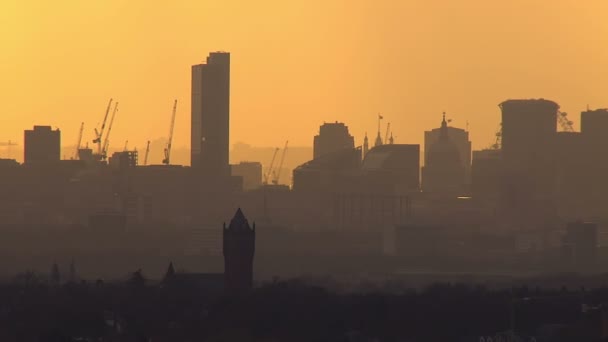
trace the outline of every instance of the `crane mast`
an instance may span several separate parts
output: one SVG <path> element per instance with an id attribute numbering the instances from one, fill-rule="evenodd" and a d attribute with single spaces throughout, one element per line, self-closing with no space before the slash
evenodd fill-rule
<path id="1" fill-rule="evenodd" d="M 113 100 L 114 99 L 110 98 L 104 117 L 101 128 L 99 132 L 96 127 L 95 129 L 95 133 L 96 137 L 93 141 L 93 143 L 97 144 L 98 154 L 101 155 L 102 153 L 102 147 L 101 143 L 106 124 L 107 120 L 111 107 L 111 105 Z"/>
<path id="2" fill-rule="evenodd" d="M 385 136 L 385 138 L 383 142 L 385 144 L 387 144 L 389 140 L 390 123 L 389 121 L 387 124 L 387 126 Z"/>
<path id="3" fill-rule="evenodd" d="M 117 113 L 118 109 L 118 102 L 116 102 L 114 108 L 111 118 L 109 123 L 108 130 L 105 137 L 101 154 L 102 161 L 106 159 L 109 145 L 109 139 L 116 113 Z"/>
<path id="4" fill-rule="evenodd" d="M 171 152 L 173 135 L 175 122 L 176 115 L 177 99 L 174 102 L 171 120 L 170 127 L 168 142 L 164 151 L 164 155 L 163 164 L 168 165 L 170 164 L 170 156 Z"/>
<path id="5" fill-rule="evenodd" d="M 145 152 L 144 161 L 144 166 L 146 166 L 148 162 L 148 158 L 150 149 L 150 141 L 147 141 L 147 144 Z"/>
<path id="6" fill-rule="evenodd" d="M 281 158 L 279 164 L 278 163 L 278 168 L 275 175 L 273 181 L 272 179 L 272 184 L 277 185 L 280 177 L 282 167 L 284 162 L 285 156 L 288 146 L 288 141 L 286 141 L 284 148 L 282 152 Z"/>
<path id="7" fill-rule="evenodd" d="M 275 148 L 271 162 L 268 170 L 264 177 L 264 184 L 268 184 L 268 182 L 269 178 L 272 173 L 272 171 L 275 159 L 276 159 L 277 151 L 278 153 L 279 148 Z"/>
<path id="8" fill-rule="evenodd" d="M 84 126 L 84 122 L 82 122 L 80 128 L 76 146 L 76 149 L 74 159 L 79 159 L 79 149 L 80 151 L 83 136 Z"/>

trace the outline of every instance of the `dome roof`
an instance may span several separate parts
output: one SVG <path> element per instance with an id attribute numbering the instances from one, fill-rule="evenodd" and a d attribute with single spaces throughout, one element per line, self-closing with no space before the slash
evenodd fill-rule
<path id="1" fill-rule="evenodd" d="M 460 164 L 460 153 L 457 146 L 449 139 L 447 125 L 444 112 L 441 126 L 439 139 L 431 146 L 428 152 L 428 157 L 427 164 L 432 165 Z"/>

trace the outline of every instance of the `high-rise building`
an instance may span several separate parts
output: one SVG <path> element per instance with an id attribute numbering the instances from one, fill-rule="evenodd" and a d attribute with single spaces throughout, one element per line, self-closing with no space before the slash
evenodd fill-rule
<path id="1" fill-rule="evenodd" d="M 348 127 L 343 123 L 336 122 L 334 123 L 325 123 L 320 127 L 319 134 L 314 137 L 314 145 L 313 158 L 316 159 L 324 155 L 346 149 L 354 149 L 354 138 L 349 133 Z"/>
<path id="2" fill-rule="evenodd" d="M 502 156 L 504 171 L 504 188 L 507 192 L 505 198 L 507 206 L 517 206 L 535 211 L 536 209 L 530 206 L 527 200 L 546 202 L 553 197 L 555 188 L 555 146 L 557 127 L 557 117 L 559 106 L 556 102 L 543 99 L 530 99 L 528 100 L 509 100 L 502 102 L 499 106 L 502 111 Z"/>
<path id="3" fill-rule="evenodd" d="M 25 164 L 36 163 L 52 162 L 60 160 L 60 147 L 61 135 L 59 129 L 54 130 L 49 126 L 34 126 L 33 130 L 25 130 L 24 135 L 24 160 Z"/>
<path id="4" fill-rule="evenodd" d="M 227 228 L 224 223 L 223 236 L 223 252 L 225 265 L 224 270 L 225 288 L 227 293 L 232 294 L 242 294 L 252 289 L 253 285 L 253 261 L 255 250 L 255 222 L 252 228 L 239 207 Z"/>
<path id="5" fill-rule="evenodd" d="M 191 164 L 193 169 L 199 170 L 206 177 L 213 179 L 230 176 L 229 155 L 229 121 L 230 87 L 230 54 L 226 52 L 213 52 L 207 58 L 206 63 L 192 66 L 191 121 Z"/>

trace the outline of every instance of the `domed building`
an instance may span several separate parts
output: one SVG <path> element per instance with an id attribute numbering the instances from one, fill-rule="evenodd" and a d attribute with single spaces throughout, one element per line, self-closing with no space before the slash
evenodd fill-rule
<path id="1" fill-rule="evenodd" d="M 455 195 L 460 195 L 464 194 L 466 186 L 465 175 L 465 170 L 458 146 L 450 139 L 448 128 L 444 113 L 440 129 L 439 138 L 432 144 L 427 152 L 426 159 L 426 163 L 422 169 L 422 188 L 424 192 Z"/>

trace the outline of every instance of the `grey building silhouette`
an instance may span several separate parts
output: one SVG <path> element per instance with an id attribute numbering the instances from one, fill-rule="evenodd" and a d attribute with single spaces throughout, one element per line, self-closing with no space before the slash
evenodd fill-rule
<path id="1" fill-rule="evenodd" d="M 325 123 L 320 127 L 319 134 L 314 137 L 313 146 L 314 144 L 313 158 L 316 159 L 322 156 L 345 149 L 354 149 L 354 138 L 349 133 L 348 127 L 343 123 L 336 122 L 334 123 Z"/>
<path id="2" fill-rule="evenodd" d="M 460 157 L 461 164 L 464 169 L 465 184 L 470 184 L 471 174 L 471 167 L 472 147 L 471 142 L 469 139 L 469 133 L 467 130 L 460 128 L 452 127 L 448 125 L 447 127 L 447 131 L 450 141 L 457 147 Z M 440 139 L 441 131 L 441 127 L 435 128 L 429 131 L 425 131 L 424 138 L 424 165 L 428 165 L 428 156 L 432 146 Z"/>
<path id="3" fill-rule="evenodd" d="M 262 164 L 259 162 L 240 162 L 240 163 L 231 165 L 231 175 L 233 176 L 242 177 L 243 190 L 247 191 L 256 189 L 262 186 Z"/>
<path id="4" fill-rule="evenodd" d="M 423 191 L 431 193 L 461 195 L 465 193 L 466 189 L 465 164 L 469 162 L 470 154 L 470 141 L 467 150 L 468 159 L 463 163 L 461 151 L 449 132 L 444 112 L 438 139 L 433 142 L 425 153 L 425 164 L 422 170 L 422 187 Z M 427 139 L 425 139 L 425 144 L 427 143 Z"/>
<path id="5" fill-rule="evenodd" d="M 253 260 L 255 252 L 255 222 L 252 228 L 240 208 L 238 208 L 228 227 L 224 223 L 223 234 L 224 276 L 224 281 L 225 289 L 228 294 L 242 294 L 252 289 L 253 285 Z"/>
<path id="6" fill-rule="evenodd" d="M 32 130 L 25 130 L 24 135 L 24 160 L 25 164 L 35 163 L 54 162 L 60 160 L 60 149 L 61 135 L 59 129 L 54 130 L 49 126 L 34 126 Z"/>
<path id="7" fill-rule="evenodd" d="M 550 201 L 554 194 L 555 186 L 555 146 L 557 127 L 557 117 L 559 106 L 556 102 L 543 99 L 531 99 L 527 100 L 509 100 L 502 102 L 499 106 L 502 112 L 502 157 L 504 169 L 503 177 L 504 181 L 505 197 L 507 207 L 518 207 L 533 211 L 535 211 L 529 200 L 537 203 Z"/>
<path id="8" fill-rule="evenodd" d="M 214 179 L 230 176 L 229 155 L 229 124 L 230 90 L 230 54 L 226 52 L 213 52 L 207 57 L 206 64 L 192 65 L 191 122 L 191 167 L 198 170 L 208 179 Z"/>

